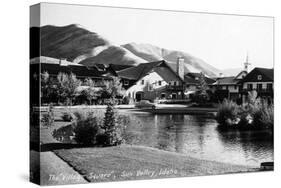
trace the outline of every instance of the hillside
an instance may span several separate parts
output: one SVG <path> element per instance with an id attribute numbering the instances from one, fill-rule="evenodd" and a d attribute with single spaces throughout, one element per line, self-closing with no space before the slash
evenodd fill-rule
<path id="1" fill-rule="evenodd" d="M 217 69 L 206 63 L 202 60 L 184 52 L 169 50 L 148 44 L 141 44 L 131 43 L 123 45 L 119 45 L 113 44 L 108 40 L 96 33 L 88 30 L 78 25 L 73 24 L 71 25 L 61 27 L 48 25 L 38 28 L 34 27 L 30 29 L 31 36 L 38 36 L 40 31 L 41 47 L 41 52 L 40 56 L 44 56 L 58 59 L 65 58 L 71 62 L 91 66 L 95 64 L 105 64 L 128 65 L 135 66 L 141 63 L 145 63 L 160 60 L 165 60 L 170 63 L 171 67 L 176 67 L 177 58 L 180 56 L 185 59 L 185 72 L 203 72 L 210 77 L 217 76 L 221 72 Z M 31 58 L 37 57 L 39 53 L 31 54 Z M 32 47 L 36 49 L 36 45 Z"/>
<path id="2" fill-rule="evenodd" d="M 162 48 L 148 44 L 146 44 L 128 43 L 130 44 L 121 45 L 136 55 L 148 61 L 154 61 L 163 59 L 171 63 L 171 64 L 175 64 L 177 60 L 178 57 L 183 57 L 185 60 L 185 68 L 190 72 L 203 72 L 207 75 L 211 77 L 216 76 L 220 73 L 220 70 L 219 70 L 200 59 L 193 56 L 187 53 L 179 51 L 175 51 Z"/>
<path id="3" fill-rule="evenodd" d="M 87 30 L 78 25 L 73 24 L 68 26 L 60 27 L 48 25 L 40 28 L 41 40 L 41 56 L 44 56 L 56 58 L 67 58 L 68 61 L 72 61 L 76 63 L 82 63 L 80 64 L 90 65 L 98 63 L 107 64 L 114 64 L 137 65 L 140 63 L 145 63 L 146 61 L 136 56 L 129 51 L 119 46 L 112 45 L 109 41 L 105 39 L 96 33 Z M 31 34 L 33 30 L 38 30 L 38 28 L 31 28 Z"/>

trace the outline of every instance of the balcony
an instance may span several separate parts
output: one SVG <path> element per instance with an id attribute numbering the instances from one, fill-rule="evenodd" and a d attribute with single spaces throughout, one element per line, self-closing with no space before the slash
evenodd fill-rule
<path id="1" fill-rule="evenodd" d="M 183 85 L 166 85 L 166 89 L 168 90 L 177 91 L 183 91 L 184 89 Z"/>

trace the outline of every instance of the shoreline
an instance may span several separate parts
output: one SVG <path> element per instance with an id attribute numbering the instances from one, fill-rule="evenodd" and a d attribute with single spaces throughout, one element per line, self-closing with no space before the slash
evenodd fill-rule
<path id="1" fill-rule="evenodd" d="M 57 155 L 71 166 L 90 182 L 113 181 L 118 181 L 135 179 L 160 178 L 184 177 L 191 176 L 214 175 L 247 172 L 259 172 L 260 168 L 257 166 L 248 166 L 218 162 L 195 158 L 178 153 L 166 151 L 154 148 L 144 146 L 128 145 L 125 144 L 120 146 L 106 147 L 75 148 L 64 150 L 55 150 L 56 155 Z"/>
<path id="2" fill-rule="evenodd" d="M 189 107 L 185 105 L 157 105 L 156 109 L 146 108 L 137 108 L 133 105 L 117 105 L 116 104 L 115 109 L 122 110 L 126 110 L 134 112 L 143 112 L 155 114 L 193 114 L 212 113 L 216 113 L 218 109 L 213 107 Z M 53 106 L 54 110 L 69 109 L 73 109 L 71 110 L 78 109 L 86 110 L 89 109 L 106 109 L 107 105 L 96 105 L 88 106 L 80 105 L 78 106 Z M 40 109 L 49 108 L 47 107 L 40 107 Z"/>

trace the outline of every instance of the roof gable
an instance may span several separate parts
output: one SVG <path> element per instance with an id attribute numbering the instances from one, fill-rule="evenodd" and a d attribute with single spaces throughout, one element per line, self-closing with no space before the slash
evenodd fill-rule
<path id="1" fill-rule="evenodd" d="M 183 81 L 169 65 L 163 60 L 161 61 L 157 61 L 148 63 L 144 63 L 137 66 L 128 68 L 120 71 L 117 71 L 118 76 L 122 78 L 133 80 L 139 80 L 151 72 L 154 68 L 159 67 L 165 67 L 173 74 L 180 80 Z"/>
<path id="2" fill-rule="evenodd" d="M 235 78 L 236 79 L 242 79 L 248 74 L 247 71 L 243 70 L 245 71 L 241 71 L 240 74 L 239 72 Z"/>
<path id="3" fill-rule="evenodd" d="M 199 77 L 200 79 L 201 73 L 196 73 L 190 72 L 186 74 L 185 77 L 185 83 L 188 84 L 199 84 L 200 82 Z M 208 77 L 204 76 L 204 78 L 207 84 L 212 84 L 216 81 L 215 80 Z"/>
<path id="4" fill-rule="evenodd" d="M 241 80 L 241 82 L 273 82 L 274 76 L 274 71 L 273 69 L 261 68 L 254 68 L 248 75 Z"/>
<path id="5" fill-rule="evenodd" d="M 238 83 L 238 79 L 237 81 L 236 77 L 232 76 L 230 77 L 226 77 L 218 78 L 216 82 L 212 84 L 215 85 L 236 85 Z"/>

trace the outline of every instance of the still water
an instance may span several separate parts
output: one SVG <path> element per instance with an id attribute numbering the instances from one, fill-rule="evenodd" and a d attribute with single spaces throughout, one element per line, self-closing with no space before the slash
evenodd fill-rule
<path id="1" fill-rule="evenodd" d="M 127 143 L 152 147 L 165 150 L 186 154 L 190 156 L 202 159 L 217 161 L 235 164 L 258 166 L 261 162 L 268 161 L 273 161 L 273 145 L 272 136 L 262 132 L 221 132 L 217 130 L 217 122 L 213 117 L 207 114 L 203 115 L 188 115 L 184 114 L 176 115 L 172 114 L 158 115 L 146 113 L 130 113 L 130 115 L 134 120 L 130 122 L 130 127 L 129 125 L 126 131 L 126 137 Z"/>

